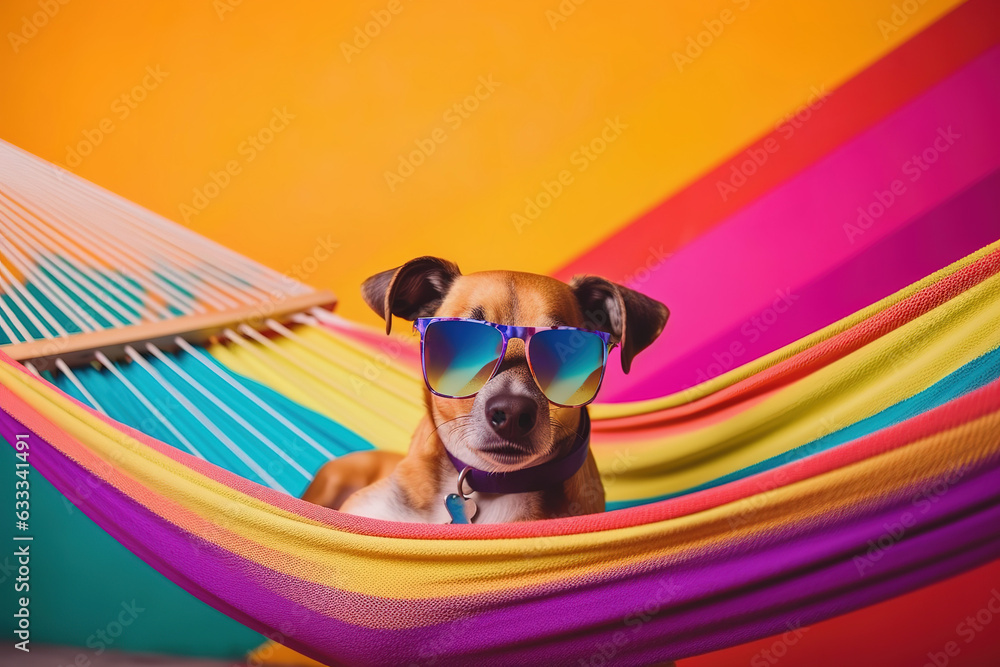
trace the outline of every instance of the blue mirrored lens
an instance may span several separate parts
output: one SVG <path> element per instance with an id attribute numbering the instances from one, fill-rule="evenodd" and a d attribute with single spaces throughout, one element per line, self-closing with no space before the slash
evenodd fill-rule
<path id="1" fill-rule="evenodd" d="M 441 395 L 458 398 L 467 397 L 479 391 L 490 378 L 500 358 L 503 346 L 503 335 L 495 328 L 481 323 L 464 321 L 436 321 L 429 324 L 425 330 L 423 342 L 423 361 L 428 384 L 432 390 Z"/>
<path id="2" fill-rule="evenodd" d="M 600 386 L 606 357 L 606 347 L 602 338 L 595 333 L 568 329 L 553 329 L 536 332 L 530 341 L 528 351 L 532 372 L 541 390 L 550 401 L 565 406 L 583 405 L 595 397 Z"/>

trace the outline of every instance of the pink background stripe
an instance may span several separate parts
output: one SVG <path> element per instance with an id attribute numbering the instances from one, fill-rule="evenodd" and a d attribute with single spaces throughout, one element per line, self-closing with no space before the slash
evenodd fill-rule
<path id="1" fill-rule="evenodd" d="M 1000 46 L 994 48 L 861 135 L 691 243 L 650 273 L 647 281 L 634 287 L 664 301 L 672 310 L 672 319 L 661 338 L 638 359 L 627 379 L 615 363 L 611 364 L 601 396 L 602 401 L 620 401 L 666 393 L 657 379 L 663 368 L 698 349 L 707 340 L 733 329 L 769 308 L 783 290 L 794 290 L 813 281 L 875 245 L 919 215 L 928 212 L 1000 167 L 1000 87 L 995 73 L 1000 70 Z M 844 225 L 857 225 L 859 206 L 878 211 L 876 192 L 886 192 L 897 178 L 906 188 L 866 230 L 849 238 Z M 934 151 L 934 142 L 951 128 L 958 135 L 932 165 L 912 182 L 912 156 Z M 914 269 L 928 275 L 941 266 L 919 266 L 921 254 L 913 253 Z M 761 349 L 741 358 L 741 364 L 771 350 Z M 954 234 L 962 234 L 962 221 L 955 221 Z M 646 386 L 641 397 L 630 388 Z M 865 296 L 872 302 L 885 294 Z"/>

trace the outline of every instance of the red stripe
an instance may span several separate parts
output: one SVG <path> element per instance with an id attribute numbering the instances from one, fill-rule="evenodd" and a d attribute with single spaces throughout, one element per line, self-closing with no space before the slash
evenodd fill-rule
<path id="1" fill-rule="evenodd" d="M 1000 41 L 1000 4 L 992 0 L 969 0 L 832 92 L 821 107 L 786 140 L 777 129 L 741 150 L 712 170 L 554 273 L 564 280 L 577 273 L 599 273 L 615 279 L 632 273 L 647 261 L 650 243 L 668 252 L 679 248 L 886 116 L 961 67 Z M 732 164 L 746 159 L 745 150 L 760 148 L 765 141 L 776 141 L 780 147 L 747 183 L 723 200 L 718 190 L 718 183 L 731 177 Z"/>

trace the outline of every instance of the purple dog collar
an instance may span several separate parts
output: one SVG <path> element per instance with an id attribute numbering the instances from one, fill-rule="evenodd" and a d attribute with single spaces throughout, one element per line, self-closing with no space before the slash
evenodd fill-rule
<path id="1" fill-rule="evenodd" d="M 533 492 L 542 490 L 570 479 L 587 461 L 590 432 L 590 420 L 587 408 L 582 408 L 580 427 L 575 441 L 570 451 L 566 456 L 534 466 L 515 471 L 491 473 L 473 468 L 447 451 L 449 457 L 455 467 L 460 473 L 468 467 L 466 480 L 475 492 L 499 494 Z"/>

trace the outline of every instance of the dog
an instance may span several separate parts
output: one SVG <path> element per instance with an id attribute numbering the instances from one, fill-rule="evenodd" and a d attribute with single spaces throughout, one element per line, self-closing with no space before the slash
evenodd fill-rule
<path id="1" fill-rule="evenodd" d="M 575 349 L 603 350 L 605 365 L 609 348 L 619 346 L 622 368 L 627 374 L 635 356 L 660 336 L 670 313 L 665 305 L 631 289 L 596 276 L 575 276 L 568 284 L 547 276 L 509 271 L 488 271 L 463 275 L 455 263 L 427 255 L 368 278 L 361 287 L 364 300 L 384 321 L 389 335 L 393 315 L 428 327 L 422 334 L 427 413 L 417 427 L 406 455 L 375 451 L 351 453 L 324 464 L 303 496 L 305 500 L 352 514 L 387 520 L 432 523 L 496 523 L 525 521 L 604 512 L 604 489 L 589 443 L 589 417 L 583 399 L 592 399 L 595 369 L 578 396 L 551 401 L 535 379 L 535 374 L 571 373 L 558 363 L 535 358 L 547 352 L 562 357 L 576 353 Z M 431 327 L 451 334 L 453 348 L 473 345 L 461 326 L 489 341 L 475 348 L 480 353 L 500 339 L 494 327 L 523 337 L 509 337 L 486 384 L 487 367 L 473 379 L 475 394 L 453 398 L 431 387 L 433 380 L 427 369 Z M 428 318 L 467 322 L 456 325 L 426 324 Z M 455 354 L 441 342 L 433 342 L 447 354 Z M 600 351 L 593 351 L 589 364 L 595 366 Z M 434 341 L 445 340 L 445 334 L 434 333 Z M 545 332 L 563 327 L 557 336 Z M 528 333 L 542 342 L 528 342 Z"/>

